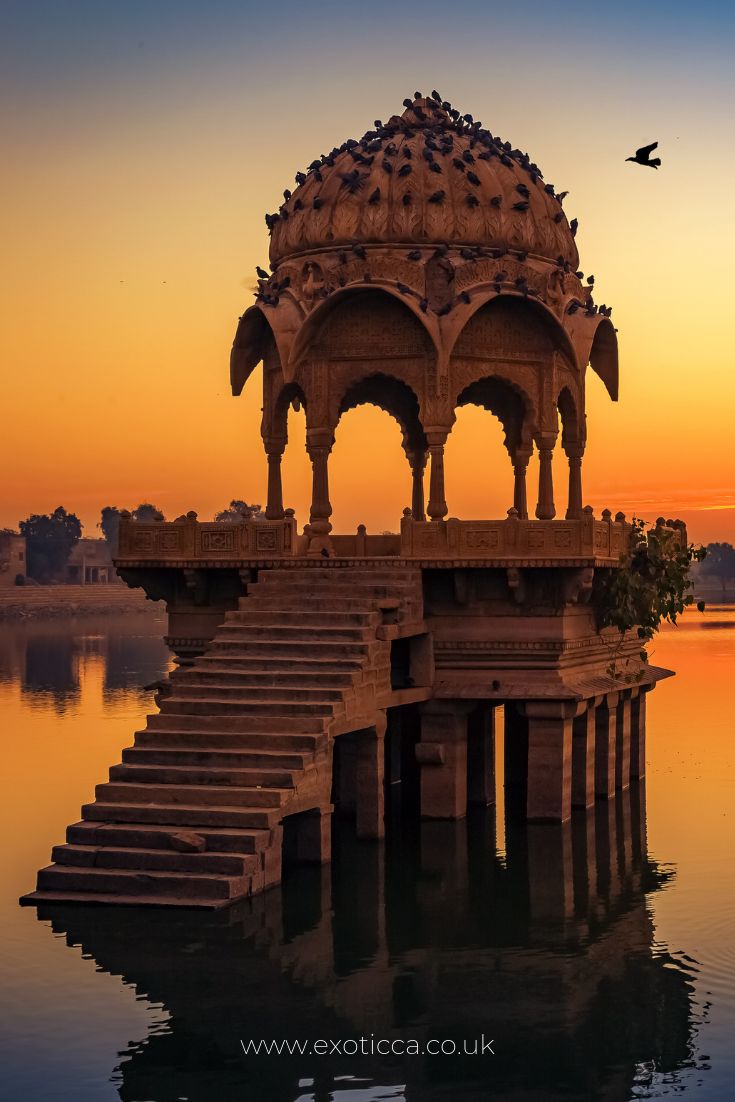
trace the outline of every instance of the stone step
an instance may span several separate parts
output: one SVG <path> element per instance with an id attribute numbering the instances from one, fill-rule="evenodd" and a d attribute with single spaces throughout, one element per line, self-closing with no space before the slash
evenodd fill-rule
<path id="1" fill-rule="evenodd" d="M 100 803 L 114 803 L 175 806 L 182 805 L 204 807 L 240 807 L 252 810 L 264 808 L 280 808 L 287 797 L 293 795 L 293 789 L 266 787 L 239 787 L 228 785 L 183 783 L 171 784 L 156 784 L 149 782 L 133 783 L 113 781 L 96 785 L 95 798 Z"/>
<path id="2" fill-rule="evenodd" d="M 113 869 L 133 869 L 154 871 L 208 873 L 229 876 L 243 876 L 256 872 L 260 866 L 257 854 L 204 852 L 200 853 L 183 853 L 173 850 L 150 849 L 114 846 L 94 846 L 67 844 L 54 846 L 52 853 L 53 862 L 59 865 Z"/>
<path id="3" fill-rule="evenodd" d="M 196 909 L 214 910 L 229 906 L 231 901 L 227 899 L 207 899 L 192 898 L 166 893 L 144 896 L 127 894 L 123 892 L 104 894 L 93 891 L 67 891 L 47 889 L 43 891 L 35 891 L 22 896 L 19 902 L 21 906 L 43 907 L 47 905 L 66 904 L 92 906 L 142 906 L 161 908 Z M 246 878 L 245 884 L 251 882 Z"/>
<path id="4" fill-rule="evenodd" d="M 99 802 L 82 806 L 82 817 L 88 821 L 103 820 L 107 822 L 156 823 L 167 825 L 171 828 L 181 827 L 195 829 L 198 833 L 200 827 L 208 826 L 265 829 L 271 829 L 281 817 L 281 809 L 232 806 L 156 805 Z"/>
<path id="5" fill-rule="evenodd" d="M 136 732 L 134 746 L 161 749 L 196 750 L 206 752 L 221 750 L 251 750 L 262 751 L 281 750 L 289 752 L 316 752 L 327 747 L 327 736 L 323 734 L 295 732 L 255 732 L 245 728 L 238 730 L 228 724 L 226 728 L 218 731 L 210 725 L 205 729 L 195 725 L 188 726 L 184 721 L 198 717 L 171 716 L 161 718 L 171 722 L 170 728 L 163 725 Z"/>
<path id="6" fill-rule="evenodd" d="M 256 673 L 277 673 L 284 672 L 313 675 L 350 674 L 359 674 L 363 669 L 363 664 L 359 658 L 346 656 L 333 658 L 316 656 L 310 651 L 309 655 L 303 655 L 299 657 L 274 655 L 242 654 L 223 652 L 214 653 L 210 651 L 197 658 L 192 670 L 198 672 L 204 672 L 214 668 L 226 668 Z"/>
<path id="7" fill-rule="evenodd" d="M 166 697 L 162 703 L 162 712 L 169 716 L 182 714 L 191 715 L 202 714 L 212 718 L 218 715 L 249 716 L 274 716 L 291 717 L 314 716 L 332 717 L 334 710 L 334 705 L 328 702 L 312 701 L 274 696 L 266 700 L 237 699 L 221 698 L 207 695 L 205 689 L 200 689 L 199 696 L 183 697 L 171 695 Z"/>
<path id="8" fill-rule="evenodd" d="M 303 623 L 281 626 L 252 623 L 250 615 L 241 622 L 228 621 L 220 625 L 214 640 L 215 644 L 222 642 L 229 642 L 233 639 L 242 640 L 295 641 L 310 645 L 321 640 L 328 642 L 346 641 L 351 642 L 361 642 L 375 637 L 375 629 L 371 631 L 369 626 L 334 626 L 327 624 L 320 626 Z"/>
<path id="9" fill-rule="evenodd" d="M 235 680 L 227 682 L 213 680 L 206 683 L 197 682 L 189 683 L 187 678 L 183 678 L 175 684 L 174 691 L 176 699 L 207 699 L 209 692 L 216 699 L 258 702 L 297 701 L 324 703 L 331 701 L 340 702 L 344 699 L 344 690 L 323 687 L 319 688 L 309 688 L 302 686 L 285 685 L 280 683 L 268 686 L 252 685 Z"/>
<path id="10" fill-rule="evenodd" d="M 397 566 L 356 567 L 358 566 L 338 567 L 320 564 L 312 567 L 302 567 L 274 568 L 260 572 L 257 582 L 269 581 L 279 585 L 295 579 L 306 580 L 314 584 L 332 585 L 334 581 L 342 579 L 358 582 L 373 582 L 396 581 L 403 584 L 410 582 L 420 583 L 421 577 L 421 570 Z"/>
<path id="11" fill-rule="evenodd" d="M 120 869 L 79 868 L 61 865 L 51 865 L 38 872 L 37 892 L 58 890 L 68 892 L 80 892 L 89 891 L 103 894 L 124 893 L 129 895 L 147 897 L 159 894 L 175 895 L 185 898 L 229 899 L 243 892 L 243 877 L 232 878 L 219 875 L 207 875 L 199 873 L 177 873 Z"/>
<path id="12" fill-rule="evenodd" d="M 330 607 L 325 610 L 321 601 L 318 608 L 292 609 L 277 608 L 273 609 L 265 609 L 254 603 L 254 598 L 242 603 L 240 610 L 228 612 L 221 627 L 227 629 L 233 625 L 295 627 L 307 627 L 311 629 L 364 628 L 378 622 L 380 618 L 379 613 L 366 607 L 359 611 L 347 611 Z M 280 601 L 281 606 L 286 602 Z"/>
<path id="13" fill-rule="evenodd" d="M 176 672 L 175 676 L 169 678 L 178 693 L 181 686 L 207 685 L 232 686 L 249 686 L 253 688 L 284 687 L 302 688 L 310 690 L 323 686 L 327 690 L 352 687 L 357 679 L 357 672 L 347 672 L 325 671 L 318 668 L 314 671 L 288 672 L 285 668 L 270 672 L 264 671 L 251 672 L 226 665 L 213 664 L 209 668 L 191 667 Z"/>
<path id="14" fill-rule="evenodd" d="M 218 635 L 214 640 L 208 653 L 214 656 L 229 654 L 253 655 L 270 660 L 271 656 L 297 659 L 307 656 L 317 656 L 336 659 L 361 656 L 367 661 L 369 657 L 371 648 L 375 646 L 375 642 L 338 640 L 325 642 L 321 637 L 306 641 L 295 639 L 290 640 L 278 639 L 266 636 L 255 639 L 238 638 L 224 639 Z"/>
<path id="15" fill-rule="evenodd" d="M 123 763 L 110 768 L 110 781 L 137 784 L 175 784 L 270 789 L 294 789 L 294 779 L 291 772 L 282 770 L 249 769 L 230 767 L 224 768 L 213 765 L 195 766 L 178 762 L 174 765 L 152 765 Z"/>
<path id="16" fill-rule="evenodd" d="M 142 823 L 134 819 L 128 822 L 90 821 L 80 821 L 67 827 L 67 844 L 97 848 L 102 846 L 162 851 L 179 853 L 172 848 L 170 837 L 181 827 L 154 823 Z M 271 841 L 270 829 L 230 829 L 202 824 L 195 831 L 205 839 L 207 853 L 228 853 L 252 855 L 259 854 L 268 847 Z"/>
<path id="17" fill-rule="evenodd" d="M 330 595 L 329 610 L 324 610 L 324 596 L 319 594 L 295 606 L 287 599 L 280 595 L 280 590 L 263 595 L 258 591 L 257 586 L 252 586 L 247 597 L 240 599 L 239 610 L 227 613 L 226 619 L 235 618 L 239 615 L 245 616 L 254 611 L 265 613 L 280 613 L 297 616 L 304 614 L 310 617 L 334 615 L 334 613 L 364 615 L 375 614 L 376 604 L 372 597 L 338 596 Z"/>
<path id="18" fill-rule="evenodd" d="M 279 716 L 260 715 L 256 716 L 232 715 L 224 725 L 222 715 L 208 715 L 169 713 L 162 712 L 148 716 L 147 729 L 153 731 L 197 731 L 205 735 L 209 733 L 247 733 L 259 738 L 272 734 L 278 736 L 315 736 L 324 732 L 329 722 L 327 718 L 319 715 Z"/>
<path id="19" fill-rule="evenodd" d="M 228 752 L 223 750 L 163 749 L 140 746 L 133 746 L 123 750 L 122 759 L 124 764 L 143 765 L 181 766 L 186 765 L 231 769 L 280 771 L 295 770 L 302 771 L 315 760 L 312 753 L 293 753 L 277 750 L 241 750 Z"/>
<path id="20" fill-rule="evenodd" d="M 326 597 L 352 597 L 373 605 L 380 600 L 391 598 L 411 599 L 422 596 L 423 591 L 420 583 L 397 581 L 392 582 L 378 581 L 369 583 L 347 578 L 320 584 L 306 579 L 296 578 L 281 582 L 270 579 L 265 579 L 249 587 L 248 596 L 240 599 L 239 609 L 243 611 L 251 597 L 279 597 L 287 602 L 295 601 L 294 608 L 310 607 L 315 608 Z"/>

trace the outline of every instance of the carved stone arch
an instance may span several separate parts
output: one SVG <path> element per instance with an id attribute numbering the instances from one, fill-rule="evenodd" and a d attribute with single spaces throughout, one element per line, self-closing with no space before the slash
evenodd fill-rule
<path id="1" fill-rule="evenodd" d="M 282 296 L 277 307 L 263 306 L 256 304 L 248 309 L 240 318 L 230 356 L 230 381 L 233 395 L 238 396 L 258 363 L 264 359 L 270 349 L 273 353 L 271 360 L 277 364 L 281 376 L 285 379 L 285 368 L 288 363 L 293 336 L 301 323 L 301 311 L 287 294 Z"/>
<path id="2" fill-rule="evenodd" d="M 534 404 L 528 393 L 515 382 L 501 374 L 489 371 L 463 386 L 462 390 L 456 395 L 455 408 L 472 404 L 480 406 L 494 414 L 501 423 L 504 431 L 504 444 L 512 459 L 519 450 L 531 450 L 535 428 L 535 409 Z"/>
<path id="3" fill-rule="evenodd" d="M 596 329 L 589 355 L 589 364 L 603 382 L 612 400 L 617 402 L 619 391 L 619 368 L 617 335 L 614 327 L 608 318 L 603 318 Z"/>
<path id="4" fill-rule="evenodd" d="M 565 451 L 569 452 L 570 448 L 583 447 L 585 438 L 585 422 L 584 411 L 579 396 L 566 381 L 561 387 L 556 399 L 556 403 L 562 429 L 562 445 Z"/>
<path id="5" fill-rule="evenodd" d="M 422 313 L 414 296 L 402 295 L 392 286 L 365 283 L 334 291 L 309 314 L 296 335 L 291 351 L 289 368 L 292 372 L 298 364 L 315 355 L 321 358 L 342 359 L 347 355 L 359 359 L 361 352 L 368 358 L 395 358 L 403 356 L 437 357 L 438 329 L 435 320 Z"/>
<path id="6" fill-rule="evenodd" d="M 244 313 L 239 322 L 230 356 L 230 381 L 233 395 L 237 397 L 241 394 L 245 384 L 257 365 L 264 358 L 269 343 L 275 347 L 275 335 L 265 315 L 259 306 L 253 306 Z"/>
<path id="7" fill-rule="evenodd" d="M 494 290 L 487 288 L 473 294 L 471 304 L 456 309 L 456 328 L 448 337 L 447 344 L 449 355 L 462 356 L 502 355 L 505 350 L 508 359 L 534 361 L 551 359 L 554 352 L 560 353 L 572 369 L 578 370 L 577 357 L 570 337 L 551 310 L 538 299 L 511 292 L 497 294 Z"/>
<path id="8" fill-rule="evenodd" d="M 306 396 L 299 382 L 291 382 L 281 387 L 280 391 L 273 396 L 273 400 L 269 406 L 264 407 L 264 414 L 262 422 L 262 434 L 264 439 L 271 438 L 281 440 L 286 444 L 288 437 L 288 413 L 291 406 L 307 408 L 307 401 Z"/>
<path id="9" fill-rule="evenodd" d="M 344 412 L 364 404 L 373 405 L 383 410 L 396 420 L 402 432 L 404 450 L 409 454 L 426 451 L 427 441 L 422 422 L 420 404 L 417 394 L 404 380 L 380 371 L 373 371 L 353 381 L 335 398 L 332 411 L 332 423 L 335 429 Z"/>

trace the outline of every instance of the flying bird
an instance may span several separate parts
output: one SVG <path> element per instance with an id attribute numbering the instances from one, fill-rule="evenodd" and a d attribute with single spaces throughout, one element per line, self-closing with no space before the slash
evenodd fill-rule
<path id="1" fill-rule="evenodd" d="M 626 158 L 626 161 L 630 161 L 642 165 L 658 169 L 662 160 L 658 157 L 651 159 L 650 156 L 651 152 L 656 149 L 658 145 L 658 140 L 649 145 L 639 148 L 636 152 L 634 156 Z"/>

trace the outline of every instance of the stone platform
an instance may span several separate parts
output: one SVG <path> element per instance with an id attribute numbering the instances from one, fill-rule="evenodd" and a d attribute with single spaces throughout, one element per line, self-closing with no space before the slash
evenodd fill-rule
<path id="1" fill-rule="evenodd" d="M 252 562 L 237 573 L 229 608 L 206 603 L 222 576 L 220 566 L 188 586 L 186 567 L 168 566 L 169 616 L 178 639 L 180 664 L 158 693 L 159 712 L 153 714 L 72 827 L 24 904 L 45 900 L 218 908 L 280 882 L 283 862 L 328 862 L 333 817 L 350 816 L 363 840 L 383 836 L 386 795 L 415 793 L 422 818 L 461 819 L 470 805 L 494 803 L 496 720 L 504 714 L 506 797 L 514 813 L 532 820 L 568 821 L 573 806 L 587 807 L 624 789 L 645 773 L 645 694 L 666 671 L 643 665 L 634 684 L 609 676 L 610 641 L 596 630 L 588 599 L 594 567 L 577 565 L 525 568 L 434 562 L 432 567 L 397 559 L 356 560 L 294 557 L 264 566 Z M 210 637 L 201 637 L 200 608 L 219 622 Z M 141 568 L 127 563 L 122 570 L 155 592 Z M 621 648 L 623 660 L 639 650 L 632 639 Z"/>

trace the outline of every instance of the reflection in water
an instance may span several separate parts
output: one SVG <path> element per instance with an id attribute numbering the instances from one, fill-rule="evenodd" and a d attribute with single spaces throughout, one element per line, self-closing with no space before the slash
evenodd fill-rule
<path id="1" fill-rule="evenodd" d="M 343 839 L 332 869 L 299 872 L 280 887 L 225 914 L 58 908 L 37 913 L 16 905 L 49 853 L 153 706 L 143 687 L 161 677 L 170 659 L 161 640 L 165 625 L 148 617 L 0 625 L 0 710 L 7 733 L 2 760 L 7 779 L 0 807 L 1 922 L 0 998 L 9 1006 L 0 1035 L 0 1099 L 52 1102 L 174 1102 L 252 1102 L 374 1102 L 381 1097 L 470 1102 L 493 1098 L 530 1102 L 658 1097 L 675 1093 L 718 1102 L 732 1094 L 735 1011 L 735 892 L 730 872 L 735 836 L 732 796 L 735 776 L 730 703 L 735 662 L 735 611 L 720 608 L 689 616 L 655 642 L 655 661 L 679 673 L 653 694 L 649 706 L 648 825 L 636 792 L 563 829 L 498 826 L 498 849 L 491 820 L 473 817 L 467 824 L 426 824 L 399 842 L 394 829 L 383 847 Z M 496 1057 L 249 1057 L 241 1053 L 240 1038 L 367 1038 L 494 1037 Z M 676 859 L 677 877 L 647 857 L 646 832 L 653 855 Z M 45 646 L 51 670 L 27 655 Z M 113 1077 L 115 1053 L 133 1036 Z M 731 629 L 705 630 L 710 620 Z M 63 938 L 84 951 L 68 952 Z"/>
<path id="2" fill-rule="evenodd" d="M 23 695 L 33 701 L 51 700 L 60 713 L 79 702 L 82 679 L 86 671 L 96 665 L 102 670 L 104 694 L 112 698 L 121 691 L 139 691 L 162 676 L 170 662 L 160 635 L 150 630 L 151 619 L 146 616 L 122 617 L 116 622 L 92 617 L 77 621 L 41 620 L 24 624 L 0 625 L 0 682 L 19 682 Z"/>
<path id="3" fill-rule="evenodd" d="M 508 825 L 506 861 L 497 858 L 492 813 L 460 823 L 423 823 L 391 830 L 386 845 L 359 843 L 339 832 L 333 867 L 296 871 L 279 887 L 227 911 L 215 913 L 44 905 L 38 915 L 100 966 L 167 1010 L 171 1019 L 125 1053 L 116 1075 L 123 1102 L 211 1102 L 402 1098 L 407 1099 L 628 1099 L 658 1077 L 695 1063 L 690 981 L 685 970 L 656 946 L 646 897 L 670 876 L 647 858 L 642 786 L 562 826 Z M 494 1055 L 409 1056 L 365 1054 L 243 1056 L 240 1039 L 340 1039 L 415 1038 L 421 1047 L 430 1038 L 471 1044 L 482 1035 L 493 1040 Z"/>

